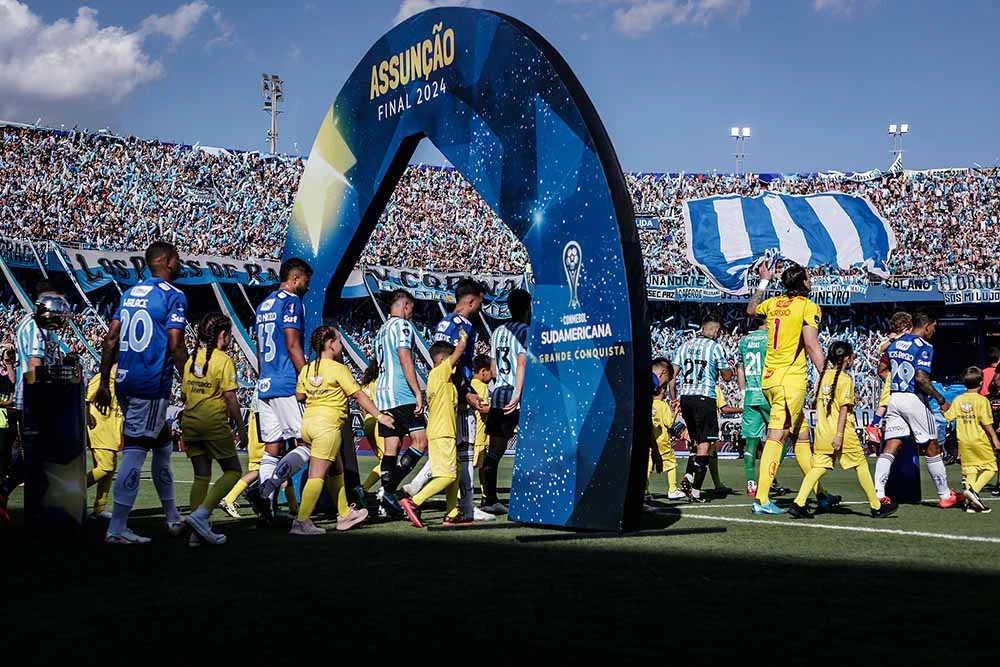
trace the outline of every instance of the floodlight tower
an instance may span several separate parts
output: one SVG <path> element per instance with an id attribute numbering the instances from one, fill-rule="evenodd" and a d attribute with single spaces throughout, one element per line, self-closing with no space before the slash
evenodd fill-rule
<path id="1" fill-rule="evenodd" d="M 277 115 L 280 113 L 277 108 L 279 102 L 283 101 L 283 87 L 284 81 L 276 75 L 266 73 L 262 75 L 261 91 L 264 102 L 263 110 L 270 113 L 271 119 L 271 124 L 267 136 L 269 143 L 271 154 L 276 153 L 277 143 Z"/>
<path id="2" fill-rule="evenodd" d="M 745 169 L 745 158 L 746 160 L 745 144 L 750 140 L 751 134 L 751 127 L 731 127 L 730 132 L 730 136 L 735 139 L 736 145 L 736 152 L 734 155 L 736 159 L 736 170 L 737 174 L 742 174 Z"/>
<path id="3" fill-rule="evenodd" d="M 892 163 L 894 166 L 898 163 L 900 169 L 902 166 L 903 142 L 903 138 L 909 131 L 909 125 L 905 123 L 900 124 L 889 124 L 888 128 L 888 132 L 891 137 L 891 143 L 892 145 L 891 152 L 893 159 Z"/>

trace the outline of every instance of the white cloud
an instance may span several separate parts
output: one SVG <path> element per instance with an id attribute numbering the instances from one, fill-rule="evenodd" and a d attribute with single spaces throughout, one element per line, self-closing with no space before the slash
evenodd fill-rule
<path id="1" fill-rule="evenodd" d="M 208 51 L 217 46 L 228 46 L 233 44 L 233 35 L 234 29 L 232 24 L 226 20 L 221 11 L 215 11 L 212 16 L 212 19 L 218 34 L 206 43 L 205 47 Z"/>
<path id="2" fill-rule="evenodd" d="M 847 17 L 852 16 L 859 11 L 863 11 L 873 6 L 878 0 L 814 0 L 813 7 L 816 12 L 826 12 L 836 16 Z"/>
<path id="3" fill-rule="evenodd" d="M 624 0 L 621 4 L 628 5 L 614 10 L 614 28 L 629 37 L 639 37 L 664 23 L 681 24 L 691 24 L 705 26 L 718 20 L 734 20 L 750 12 L 751 0 Z"/>
<path id="4" fill-rule="evenodd" d="M 298 63 L 301 61 L 302 51 L 300 47 L 296 44 L 292 44 L 289 53 L 289 59 L 291 63 Z"/>
<path id="5" fill-rule="evenodd" d="M 124 101 L 138 88 L 165 76 L 164 64 L 147 48 L 145 41 L 152 35 L 162 35 L 172 46 L 189 36 L 210 8 L 204 0 L 197 0 L 180 6 L 171 14 L 146 16 L 134 30 L 120 26 L 99 24 L 97 9 L 81 6 L 73 17 L 57 19 L 49 23 L 33 12 L 27 4 L 18 0 L 0 0 L 0 108 L 0 117 L 33 119 L 40 115 L 47 121 L 74 123 L 108 122 Z"/>
<path id="6" fill-rule="evenodd" d="M 402 0 L 400 7 L 393 21 L 394 25 L 399 23 L 414 15 L 423 11 L 437 7 L 450 6 L 474 6 L 479 4 L 471 0 Z"/>
<path id="7" fill-rule="evenodd" d="M 209 9 L 209 5 L 203 0 L 196 0 L 193 2 L 182 5 L 173 13 L 162 16 L 154 14 L 144 18 L 140 24 L 139 32 L 142 36 L 157 34 L 166 36 L 174 43 L 180 42 L 188 36 L 201 20 L 204 15 Z"/>

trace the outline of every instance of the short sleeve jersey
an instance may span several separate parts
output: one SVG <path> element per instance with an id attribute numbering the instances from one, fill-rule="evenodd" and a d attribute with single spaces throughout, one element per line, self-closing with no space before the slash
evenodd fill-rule
<path id="1" fill-rule="evenodd" d="M 741 339 L 738 350 L 740 362 L 742 366 L 745 380 L 744 405 L 749 406 L 767 405 L 767 401 L 762 392 L 761 383 L 768 345 L 768 332 L 758 329 L 749 333 Z"/>
<path id="2" fill-rule="evenodd" d="M 477 333 L 471 322 L 464 315 L 453 313 L 446 317 L 437 325 L 434 335 L 434 342 L 444 341 L 457 346 L 460 339 L 461 332 L 465 331 L 468 341 L 465 349 L 459 360 L 458 367 L 460 371 L 460 379 L 468 389 L 466 390 L 471 392 L 470 384 L 473 374 L 473 362 L 476 352 Z"/>
<path id="3" fill-rule="evenodd" d="M 917 371 L 923 371 L 929 375 L 931 371 L 933 358 L 933 346 L 922 338 L 911 333 L 907 333 L 894 340 L 885 351 L 884 359 L 888 361 L 890 369 L 890 393 L 918 393 L 915 377 Z"/>
<path id="4" fill-rule="evenodd" d="M 527 354 L 527 346 L 528 325 L 521 322 L 506 322 L 493 331 L 491 338 L 491 355 L 496 362 L 497 368 L 496 386 L 516 387 L 516 379 L 517 357 L 522 354 Z"/>
<path id="5" fill-rule="evenodd" d="M 715 400 L 718 372 L 729 368 L 722 346 L 713 339 L 699 335 L 680 346 L 674 356 L 673 364 L 679 368 L 680 375 L 677 381 L 679 395 L 684 396 L 701 396 Z"/>
<path id="6" fill-rule="evenodd" d="M 63 356 L 62 344 L 56 332 L 41 329 L 34 320 L 33 316 L 29 314 L 23 317 L 16 330 L 17 363 L 15 379 L 15 390 L 14 399 L 16 409 L 23 409 L 23 397 L 25 377 L 29 370 L 29 362 L 31 358 L 42 359 L 44 364 L 51 365 L 61 363 Z"/>
<path id="7" fill-rule="evenodd" d="M 809 326 L 819 329 L 821 319 L 821 309 L 816 303 L 803 296 L 790 297 L 780 296 L 767 299 L 758 306 L 756 314 L 766 320 L 768 340 L 762 382 L 762 386 L 769 387 L 780 383 L 787 377 L 804 382 L 807 376 L 807 361 L 802 334 L 804 327 Z"/>
<path id="8" fill-rule="evenodd" d="M 123 416 L 115 392 L 111 392 L 112 396 L 110 409 L 106 415 L 93 407 L 89 408 L 95 423 L 93 429 L 88 425 L 88 432 L 91 449 L 116 450 L 120 449 L 123 424 Z M 86 398 L 87 403 L 94 403 L 100 384 L 100 374 L 95 374 L 88 383 Z"/>
<path id="9" fill-rule="evenodd" d="M 306 364 L 300 371 L 295 392 L 306 396 L 306 405 L 303 419 L 311 419 L 317 417 L 328 419 L 338 427 L 342 426 L 348 418 L 348 397 L 362 389 L 357 383 L 346 365 L 329 359 L 321 359 L 318 364 L 311 362 Z"/>
<path id="10" fill-rule="evenodd" d="M 841 372 L 837 378 L 835 393 L 833 383 L 836 373 L 835 369 L 827 369 L 822 376 L 817 394 L 817 421 L 815 443 L 815 453 L 830 454 L 834 452 L 832 443 L 837 431 L 840 410 L 844 406 L 855 406 L 855 390 L 853 380 L 849 374 Z M 849 410 L 843 438 L 843 448 L 860 448 L 860 442 L 857 435 L 853 410 Z"/>
<path id="11" fill-rule="evenodd" d="M 988 465 L 996 460 L 991 442 L 983 426 L 993 424 L 993 417 L 989 400 L 974 391 L 968 391 L 955 398 L 944 415 L 945 421 L 956 421 L 956 432 L 962 466 L 977 467 L 983 465 Z"/>
<path id="12" fill-rule="evenodd" d="M 255 319 L 256 332 L 259 351 L 260 369 L 258 384 L 259 398 L 265 399 L 292 396 L 295 392 L 297 377 L 296 371 L 285 342 L 285 330 L 294 330 L 302 342 L 304 337 L 305 325 L 304 307 L 301 300 L 296 294 L 279 289 L 269 295 L 257 308 Z"/>
<path id="13" fill-rule="evenodd" d="M 119 307 L 112 319 L 121 323 L 119 342 L 118 367 L 115 379 L 118 396 L 148 399 L 169 398 L 173 374 L 173 362 L 168 343 L 168 332 L 172 330 L 184 331 L 187 324 L 186 314 L 187 304 L 185 295 L 170 283 L 160 278 L 149 278 L 130 288 L 122 295 Z"/>
<path id="14" fill-rule="evenodd" d="M 399 349 L 414 350 L 414 331 L 412 323 L 399 317 L 390 317 L 379 330 L 376 335 L 374 349 L 376 360 L 379 365 L 379 374 L 376 384 L 376 404 L 380 410 L 389 410 L 400 406 L 416 403 L 416 397 L 404 374 L 398 353 Z"/>
<path id="15" fill-rule="evenodd" d="M 449 357 L 445 359 L 430 371 L 427 384 L 428 411 L 427 436 L 429 440 L 440 438 L 456 438 L 456 422 L 458 395 L 456 387 L 452 380 L 454 369 Z"/>
<path id="16" fill-rule="evenodd" d="M 653 432 L 655 441 L 661 450 L 672 445 L 669 431 L 674 422 L 674 418 L 668 402 L 658 399 L 653 399 Z"/>
<path id="17" fill-rule="evenodd" d="M 238 390 L 235 366 L 231 358 L 224 351 L 214 350 L 206 368 L 207 349 L 199 349 L 194 360 L 194 368 L 196 372 L 192 372 L 191 363 L 185 365 L 182 388 L 185 399 L 185 407 L 183 421 L 184 440 L 190 442 L 196 441 L 221 440 L 231 437 L 231 427 L 223 393 Z"/>
<path id="18" fill-rule="evenodd" d="M 471 382 L 471 386 L 473 390 L 479 398 L 482 404 L 489 405 L 489 385 L 474 377 Z M 485 426 L 486 426 L 483 414 L 476 410 L 476 419 L 477 423 L 475 444 L 478 446 L 486 442 Z"/>

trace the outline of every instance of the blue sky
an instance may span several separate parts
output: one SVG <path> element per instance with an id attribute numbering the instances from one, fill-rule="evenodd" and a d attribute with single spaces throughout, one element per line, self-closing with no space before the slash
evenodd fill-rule
<path id="1" fill-rule="evenodd" d="M 730 125 L 752 126 L 746 167 L 752 171 L 859 170 L 888 167 L 890 143 L 886 128 L 889 122 L 908 122 L 912 128 L 904 144 L 908 169 L 995 163 L 1000 157 L 1000 138 L 992 131 L 1000 104 L 999 3 L 880 0 L 481 0 L 477 5 L 511 14 L 534 27 L 562 53 L 589 93 L 614 142 L 624 169 L 631 171 L 732 171 L 734 164 Z M 264 149 L 268 118 L 260 108 L 259 81 L 261 72 L 278 72 L 286 82 L 286 102 L 279 126 L 279 151 L 306 153 L 325 110 L 361 56 L 402 15 L 435 4 L 436 0 L 367 0 L 270 3 L 238 0 L 142 1 L 0 0 L 0 118 L 58 126 L 112 127 L 117 133 L 245 149 Z"/>

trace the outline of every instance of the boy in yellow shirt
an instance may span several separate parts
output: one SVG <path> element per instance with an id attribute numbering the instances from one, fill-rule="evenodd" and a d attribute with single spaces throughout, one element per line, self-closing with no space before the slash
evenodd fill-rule
<path id="1" fill-rule="evenodd" d="M 483 407 L 476 412 L 476 424 L 477 422 L 473 464 L 475 468 L 480 470 L 480 484 L 482 489 L 482 466 L 487 448 L 489 439 L 485 432 L 486 426 L 486 417 L 489 413 L 490 395 L 488 384 L 493 379 L 492 368 L 492 358 L 485 354 L 478 354 L 473 360 L 473 377 L 471 381 L 471 387 L 478 396 Z"/>
<path id="2" fill-rule="evenodd" d="M 983 371 L 974 365 L 963 372 L 963 384 L 967 387 L 967 392 L 955 398 L 943 416 L 948 421 L 956 421 L 956 431 L 965 486 L 965 511 L 971 513 L 988 513 L 992 510 L 982 502 L 979 493 L 997 472 L 996 451 L 1000 449 L 1000 441 L 993 426 L 993 416 L 989 400 L 979 393 L 983 383 Z"/>
<path id="3" fill-rule="evenodd" d="M 472 523 L 473 518 L 459 513 L 457 506 L 458 493 L 457 470 L 458 459 L 456 442 L 458 392 L 452 376 L 466 346 L 468 338 L 463 330 L 456 346 L 444 341 L 438 341 L 431 346 L 430 351 L 434 367 L 429 374 L 426 387 L 428 411 L 427 429 L 429 460 L 433 477 L 413 498 L 404 498 L 399 502 L 411 523 L 418 528 L 425 527 L 420 517 L 421 507 L 429 499 L 442 491 L 446 491 L 446 513 L 442 525 L 453 526 Z"/>
<path id="4" fill-rule="evenodd" d="M 87 405 L 87 422 L 89 441 L 94 466 L 87 475 L 87 487 L 96 486 L 96 494 L 91 517 L 110 520 L 112 514 L 106 509 L 108 497 L 117 465 L 117 453 L 121 450 L 122 440 L 123 417 L 116 395 L 112 391 L 111 406 L 106 415 L 93 408 L 93 402 L 100 384 L 100 374 L 95 374 L 88 384 L 86 397 Z M 117 370 L 117 363 L 111 369 L 112 378 Z"/>
<path id="5" fill-rule="evenodd" d="M 656 452 L 651 452 L 647 475 L 647 487 L 652 472 L 655 466 L 658 472 L 663 472 L 667 476 L 669 500 L 678 500 L 686 498 L 685 493 L 678 488 L 676 471 L 677 463 L 673 448 L 670 430 L 674 422 L 674 417 L 667 399 L 668 382 L 663 382 L 658 388 L 654 390 L 652 416 L 653 422 L 653 434 L 656 446 Z"/>

